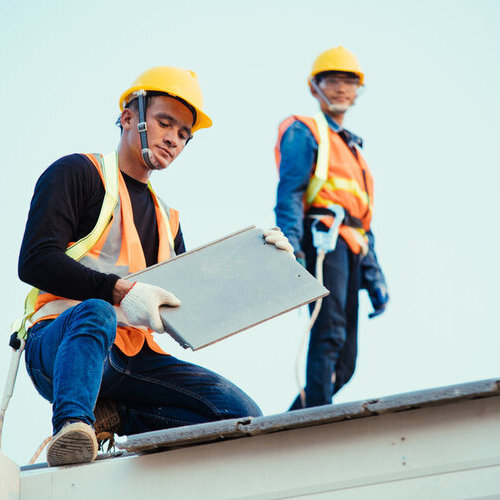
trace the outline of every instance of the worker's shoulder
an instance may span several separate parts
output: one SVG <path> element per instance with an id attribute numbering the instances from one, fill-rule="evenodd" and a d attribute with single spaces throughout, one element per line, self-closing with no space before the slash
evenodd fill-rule
<path id="1" fill-rule="evenodd" d="M 281 121 L 279 126 L 279 130 L 284 133 L 290 130 L 298 131 L 308 135 L 310 134 L 310 128 L 314 118 L 307 116 L 296 114 L 289 116 Z"/>
<path id="2" fill-rule="evenodd" d="M 44 171 L 40 177 L 39 183 L 54 182 L 63 185 L 75 183 L 93 184 L 100 179 L 98 171 L 85 154 L 75 153 L 60 158 L 55 161 L 48 167 Z"/>
<path id="3" fill-rule="evenodd" d="M 280 125 L 280 134 L 282 137 L 282 142 L 290 140 L 290 141 L 295 142 L 303 140 L 309 142 L 315 142 L 314 136 L 310 128 L 306 123 L 306 122 L 312 118 L 299 115 L 291 115 L 283 120 Z"/>
<path id="4" fill-rule="evenodd" d="M 47 169 L 46 171 L 58 172 L 62 174 L 71 175 L 92 173 L 94 170 L 97 174 L 97 170 L 85 154 L 78 153 L 74 153 L 62 157 L 53 162 Z"/>
<path id="5" fill-rule="evenodd" d="M 292 114 L 285 118 L 280 122 L 280 127 L 284 126 L 287 127 L 294 125 L 301 127 L 301 126 L 306 127 L 306 123 L 312 120 L 314 120 L 314 118 L 308 116 L 297 114 Z"/>

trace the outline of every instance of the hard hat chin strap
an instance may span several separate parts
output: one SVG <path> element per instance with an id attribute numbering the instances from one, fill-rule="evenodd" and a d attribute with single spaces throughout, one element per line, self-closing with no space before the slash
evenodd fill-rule
<path id="1" fill-rule="evenodd" d="M 138 101 L 139 123 L 137 124 L 137 128 L 140 135 L 141 145 L 141 155 L 147 167 L 152 170 L 158 169 L 152 164 L 151 157 L 152 153 L 148 147 L 147 134 L 146 111 L 146 90 L 140 90 L 136 92 Z"/>
<path id="2" fill-rule="evenodd" d="M 133 92 L 138 101 L 138 107 L 139 121 L 137 125 L 137 129 L 140 135 L 141 147 L 141 155 L 147 167 L 152 170 L 157 170 L 159 167 L 155 167 L 151 160 L 153 153 L 148 147 L 147 133 L 146 112 L 146 98 L 147 92 L 143 89 Z M 185 142 L 184 147 L 193 138 L 191 133 Z M 193 111 L 189 108 L 193 113 L 194 122 L 196 120 L 196 116 L 195 111 Z M 181 99 L 179 99 L 184 104 L 186 103 Z"/>
<path id="3" fill-rule="evenodd" d="M 330 101 L 321 88 L 314 77 L 310 77 L 310 83 L 312 87 L 317 93 L 319 97 L 323 100 L 330 110 L 334 106 Z"/>

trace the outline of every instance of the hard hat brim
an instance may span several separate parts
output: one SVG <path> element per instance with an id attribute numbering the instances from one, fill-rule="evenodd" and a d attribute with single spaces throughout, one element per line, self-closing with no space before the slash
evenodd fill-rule
<path id="1" fill-rule="evenodd" d="M 165 92 L 162 88 L 156 88 L 148 85 L 148 88 L 144 88 L 144 86 L 138 85 L 128 88 L 121 96 L 119 102 L 120 110 L 123 111 L 127 103 L 134 99 L 128 99 L 134 92 L 141 90 L 157 92 L 161 92 L 167 96 L 171 96 L 186 102 L 196 110 L 196 120 L 192 127 L 191 133 L 203 128 L 210 128 L 212 125 L 212 121 L 209 116 L 191 102 L 180 96 L 170 93 Z"/>

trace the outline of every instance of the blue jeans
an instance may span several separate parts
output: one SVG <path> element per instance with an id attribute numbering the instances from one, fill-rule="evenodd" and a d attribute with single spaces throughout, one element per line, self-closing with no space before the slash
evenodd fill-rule
<path id="1" fill-rule="evenodd" d="M 54 320 L 41 321 L 30 328 L 26 346 L 26 363 L 28 372 L 40 394 L 46 399 L 53 403 L 53 427 L 55 435 L 66 420 L 80 420 L 92 425 L 94 421 L 93 411 L 98 396 L 113 400 L 117 403 L 121 419 L 119 434 L 131 434 L 217 420 L 247 416 L 258 416 L 262 414 L 255 402 L 240 389 L 223 377 L 202 367 L 177 359 L 172 356 L 155 353 L 146 345 L 136 356 L 130 357 L 123 354 L 113 343 L 116 333 L 116 317 L 113 307 L 108 303 L 99 299 L 89 299 L 66 311 Z"/>
<path id="2" fill-rule="evenodd" d="M 358 297 L 360 278 L 359 256 L 351 252 L 346 242 L 339 237 L 334 251 L 326 254 L 323 266 L 324 285 L 331 293 L 323 299 L 319 315 L 310 333 L 306 373 L 306 407 L 331 404 L 333 395 L 341 389 L 351 378 L 354 373 L 357 353 Z M 312 244 L 310 228 L 310 219 L 306 219 L 304 236 L 302 246 L 305 252 L 308 271 L 314 275 L 316 263 L 316 250 Z M 289 410 L 302 408 L 301 400 L 298 395 Z M 313 309 L 314 303 L 309 308 Z"/>

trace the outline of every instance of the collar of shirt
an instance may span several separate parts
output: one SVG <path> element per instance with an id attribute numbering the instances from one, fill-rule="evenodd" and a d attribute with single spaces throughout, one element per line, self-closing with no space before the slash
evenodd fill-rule
<path id="1" fill-rule="evenodd" d="M 332 130 L 342 136 L 342 137 L 348 145 L 349 147 L 353 147 L 356 145 L 362 148 L 363 146 L 363 139 L 353 133 L 342 127 L 334 120 L 329 116 L 325 114 L 326 119 L 328 124 Z"/>

